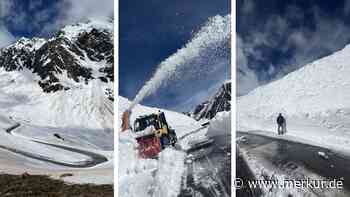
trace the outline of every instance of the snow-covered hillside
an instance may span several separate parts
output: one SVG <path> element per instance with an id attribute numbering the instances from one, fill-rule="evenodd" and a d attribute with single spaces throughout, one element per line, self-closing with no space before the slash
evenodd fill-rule
<path id="1" fill-rule="evenodd" d="M 231 109 L 231 81 L 226 81 L 219 89 L 209 100 L 198 105 L 197 105 L 192 114 L 192 115 L 196 120 L 205 119 L 211 119 L 215 117 L 218 112 L 226 111 L 230 111 Z"/>
<path id="2" fill-rule="evenodd" d="M 113 129 L 113 62 L 113 23 L 91 21 L 65 27 L 55 36 L 47 40 L 37 38 L 29 39 L 23 38 L 0 51 L 0 113 L 16 120 L 35 125 L 70 129 L 79 135 L 77 130 L 88 129 L 87 136 L 92 132 L 99 133 L 112 133 Z M 113 149 L 113 141 L 109 137 L 109 150 Z M 108 137 L 104 136 L 105 140 L 100 145 L 106 146 Z"/>
<path id="3" fill-rule="evenodd" d="M 288 135 L 300 140 L 349 151 L 350 139 L 350 60 L 350 45 L 343 49 L 331 55 L 310 63 L 278 80 L 264 86 L 259 87 L 248 94 L 238 98 L 237 104 L 238 130 L 244 131 L 253 130 L 271 131 L 276 132 L 275 120 L 279 112 L 287 118 L 287 125 Z"/>
<path id="4" fill-rule="evenodd" d="M 39 174 L 49 174 L 56 177 L 61 173 L 70 173 L 74 175 L 65 179 L 77 182 L 112 183 L 113 179 L 113 122 L 113 22 L 91 21 L 65 27 L 54 36 L 48 39 L 34 38 L 30 39 L 22 38 L 15 43 L 0 50 L 0 152 L 11 150 L 1 160 L 0 168 L 9 173 L 21 173 L 26 172 Z M 94 163 L 96 159 L 96 165 L 87 165 L 87 167 L 78 167 L 90 162 Z M 7 129 L 15 127 L 11 132 Z M 84 173 L 84 177 L 77 175 Z"/>
<path id="5" fill-rule="evenodd" d="M 123 132 L 119 132 L 119 144 L 118 151 L 119 155 L 118 162 L 119 160 L 118 171 L 119 195 L 125 197 L 143 196 L 143 197 L 156 195 L 154 196 L 165 196 L 163 197 L 177 196 L 180 191 L 182 177 L 185 169 L 184 164 L 184 160 L 185 154 L 181 151 L 176 150 L 169 148 L 161 152 L 158 160 L 154 159 L 142 159 L 138 157 L 136 148 L 137 144 L 130 130 L 127 130 Z M 169 125 L 176 130 L 178 138 L 202 126 L 199 123 L 193 119 L 183 114 L 161 109 L 164 112 Z M 130 122 L 132 122 L 139 116 L 148 114 L 158 112 L 159 108 L 154 108 L 143 106 L 138 104 L 133 109 Z M 122 113 L 131 105 L 130 101 L 123 97 L 119 96 L 118 107 L 119 105 L 118 116 L 119 124 L 118 128 L 120 129 Z M 163 184 L 158 184 L 160 182 Z"/>

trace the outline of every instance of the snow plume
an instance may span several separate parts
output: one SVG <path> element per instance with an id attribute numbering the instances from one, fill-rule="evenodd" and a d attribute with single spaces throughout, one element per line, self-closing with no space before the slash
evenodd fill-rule
<path id="1" fill-rule="evenodd" d="M 224 16 L 217 16 L 210 18 L 208 22 L 203 26 L 190 42 L 189 42 L 182 48 L 159 64 L 158 68 L 151 79 L 143 86 L 134 99 L 129 109 L 131 110 L 134 106 L 142 101 L 146 97 L 153 93 L 162 85 L 167 83 L 171 80 L 182 78 L 183 75 L 189 72 L 197 75 L 203 70 L 210 70 L 212 65 L 212 61 L 223 55 L 223 52 L 228 48 L 230 36 L 230 15 Z M 205 65 L 200 63 L 204 61 L 208 62 Z M 199 67 L 194 65 L 204 65 Z"/>

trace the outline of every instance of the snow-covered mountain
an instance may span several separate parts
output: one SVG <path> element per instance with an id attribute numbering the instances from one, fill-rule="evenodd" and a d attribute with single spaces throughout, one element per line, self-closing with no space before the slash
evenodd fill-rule
<path id="1" fill-rule="evenodd" d="M 65 134 L 78 136 L 91 141 L 101 148 L 113 149 L 113 141 L 111 137 L 113 128 L 113 23 L 104 21 L 90 21 L 64 27 L 54 36 L 48 39 L 36 38 L 22 38 L 13 44 L 0 50 L 0 113 L 15 120 L 25 122 L 32 125 L 60 128 L 64 128 L 71 131 Z"/>
<path id="2" fill-rule="evenodd" d="M 94 183 L 113 183 L 113 102 L 113 22 L 99 21 L 90 21 L 65 27 L 54 36 L 48 39 L 34 38 L 30 39 L 22 38 L 13 44 L 0 50 L 0 153 L 3 157 L 0 166 L 7 173 L 19 174 L 25 172 L 33 174 L 49 174 L 58 179 L 63 173 L 69 173 L 73 175 L 63 179 L 67 181 Z"/>
<path id="3" fill-rule="evenodd" d="M 345 48 L 331 55 L 315 61 L 287 75 L 280 79 L 266 85 L 257 88 L 246 95 L 238 98 L 237 105 L 238 126 L 240 130 L 250 130 L 255 129 L 275 131 L 275 119 L 280 112 L 287 118 L 287 129 L 289 129 L 289 134 L 309 141 L 313 141 L 319 144 L 327 144 L 345 146 L 350 145 L 350 70 L 350 46 L 346 46 Z"/>
<path id="4" fill-rule="evenodd" d="M 37 78 L 37 82 L 44 92 L 55 92 L 59 90 L 67 90 L 74 87 L 78 83 L 87 83 L 93 79 L 99 79 L 105 83 L 113 82 L 113 27 L 112 23 L 93 21 L 86 23 L 82 23 L 70 26 L 66 26 L 53 37 L 47 40 L 38 38 L 29 39 L 22 38 L 15 43 L 5 48 L 0 51 L 0 67 L 7 71 L 20 71 L 24 69 L 31 71 Z"/>
<path id="5" fill-rule="evenodd" d="M 207 101 L 200 104 L 195 108 L 192 114 L 192 115 L 196 120 L 205 119 L 213 119 L 218 112 L 226 111 L 230 111 L 231 109 L 231 103 L 230 105 L 231 99 L 231 82 L 227 80 L 220 88 L 214 96 Z"/>

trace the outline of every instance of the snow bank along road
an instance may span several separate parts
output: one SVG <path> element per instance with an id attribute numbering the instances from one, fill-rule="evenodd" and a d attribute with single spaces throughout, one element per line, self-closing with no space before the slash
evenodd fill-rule
<path id="1" fill-rule="evenodd" d="M 31 152 L 28 152 L 21 150 L 0 145 L 0 148 L 14 153 L 17 154 L 23 155 L 23 156 L 42 161 L 50 163 L 67 167 L 76 168 L 83 168 L 92 167 L 104 162 L 108 161 L 108 160 L 105 156 L 88 151 L 75 148 L 61 145 L 48 143 L 32 139 L 26 138 L 27 139 L 34 142 L 48 146 L 49 146 L 61 149 L 67 151 L 84 155 L 92 159 L 90 159 L 83 162 L 75 163 L 67 163 L 52 159 L 48 157 L 41 156 Z M 14 137 L 21 137 L 19 136 L 14 136 L 12 132 L 16 129 L 20 127 L 22 125 L 19 123 L 17 123 L 12 126 L 4 130 L 8 133 L 8 134 L 13 136 Z"/>
<path id="2" fill-rule="evenodd" d="M 278 177 L 287 177 L 290 179 L 302 179 L 318 177 L 324 179 L 332 179 L 343 180 L 343 189 L 324 189 L 319 188 L 307 189 L 310 191 L 303 191 L 301 196 L 306 196 L 309 192 L 312 196 L 325 196 L 326 192 L 330 196 L 350 196 L 350 157 L 339 153 L 337 153 L 325 148 L 294 142 L 288 141 L 284 139 L 278 139 L 254 134 L 250 134 L 243 132 L 238 132 L 237 136 L 238 140 L 238 144 L 240 152 L 244 152 L 244 158 L 248 165 L 250 170 L 255 174 L 255 179 L 264 176 L 260 171 L 271 172 Z M 239 175 L 249 174 L 249 172 L 240 172 L 236 174 Z M 247 168 L 237 169 L 238 170 L 247 171 Z M 241 164 L 237 164 L 237 166 L 243 166 L 242 162 Z M 248 176 L 249 177 L 240 177 L 243 178 L 252 178 Z M 253 196 L 251 195 L 243 195 L 246 196 Z"/>

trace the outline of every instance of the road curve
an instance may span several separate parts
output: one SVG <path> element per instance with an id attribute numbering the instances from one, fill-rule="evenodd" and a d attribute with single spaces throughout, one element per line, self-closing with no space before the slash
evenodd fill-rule
<path id="1" fill-rule="evenodd" d="M 67 146 L 54 144 L 43 142 L 36 140 L 29 140 L 36 143 L 61 149 L 67 151 L 84 155 L 92 159 L 81 162 L 70 163 L 58 161 L 51 158 L 28 152 L 21 150 L 0 145 L 0 148 L 29 158 L 38 160 L 58 165 L 67 167 L 76 168 L 85 168 L 92 167 L 105 162 L 109 160 L 104 156 L 105 155 L 95 153 L 93 152 Z M 13 136 L 13 130 L 14 130 L 21 126 L 20 122 L 4 130 L 8 133 L 8 134 Z"/>

